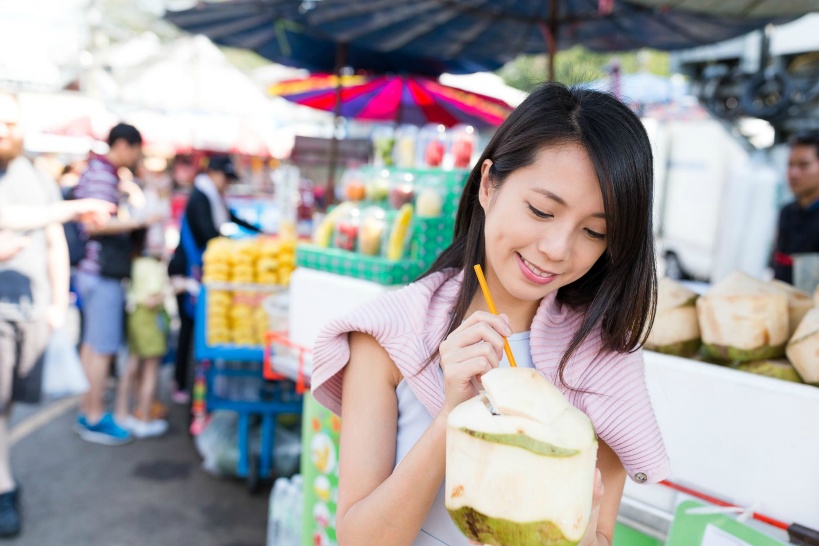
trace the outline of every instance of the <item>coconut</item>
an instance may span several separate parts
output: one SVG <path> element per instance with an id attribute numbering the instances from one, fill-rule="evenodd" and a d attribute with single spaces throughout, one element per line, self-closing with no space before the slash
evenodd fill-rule
<path id="1" fill-rule="evenodd" d="M 717 284 L 704 296 L 699 298 L 696 303 L 703 346 L 707 354 L 720 359 L 734 361 L 746 361 L 761 360 L 783 356 L 789 330 L 788 297 L 780 290 L 740 272 L 734 272 Z"/>
<path id="2" fill-rule="evenodd" d="M 591 509 L 597 449 L 597 439 L 589 418 L 566 401 L 560 391 L 535 370 L 523 368 L 498 368 L 482 376 L 485 391 L 455 408 L 448 418 L 446 446 L 446 506 L 454 522 L 470 540 L 492 546 L 572 546 L 578 544 L 588 526 Z"/>
<path id="3" fill-rule="evenodd" d="M 795 368 L 786 359 L 777 359 L 775 360 L 767 360 L 741 363 L 736 366 L 738 370 L 764 376 L 782 380 L 801 383 L 801 379 Z"/>
<path id="4" fill-rule="evenodd" d="M 785 294 L 788 298 L 789 333 L 787 337 L 791 337 L 806 314 L 815 306 L 812 297 L 806 292 L 802 291 L 787 283 L 777 280 L 773 280 L 768 283 L 770 287 L 780 291 Z"/>
<path id="5" fill-rule="evenodd" d="M 696 354 L 701 344 L 699 327 L 695 302 L 699 296 L 678 283 L 666 278 L 659 280 L 656 316 L 650 333 L 645 344 L 645 348 L 663 353 L 687 357 Z"/>
<path id="6" fill-rule="evenodd" d="M 787 345 L 787 356 L 802 378 L 807 383 L 819 383 L 819 308 L 814 308 L 804 317 Z"/>

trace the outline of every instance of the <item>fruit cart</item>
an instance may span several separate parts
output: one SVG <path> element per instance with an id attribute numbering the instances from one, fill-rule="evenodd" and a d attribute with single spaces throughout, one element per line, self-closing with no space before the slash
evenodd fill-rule
<path id="1" fill-rule="evenodd" d="M 261 478 L 270 477 L 276 428 L 279 416 L 284 414 L 299 415 L 301 411 L 301 397 L 292 382 L 283 379 L 267 380 L 263 377 L 264 337 L 275 317 L 265 302 L 285 292 L 294 266 L 295 239 L 292 234 L 278 237 L 263 236 L 239 239 L 216 238 L 210 241 L 203 255 L 203 282 L 197 301 L 194 325 L 194 353 L 197 363 L 193 394 L 193 420 L 190 431 L 196 436 L 208 422 L 208 413 L 217 410 L 235 411 L 238 415 L 238 450 L 237 475 L 247 479 L 250 490 L 255 491 Z M 252 421 L 261 420 L 261 445 L 258 457 L 250 452 L 250 432 Z"/>

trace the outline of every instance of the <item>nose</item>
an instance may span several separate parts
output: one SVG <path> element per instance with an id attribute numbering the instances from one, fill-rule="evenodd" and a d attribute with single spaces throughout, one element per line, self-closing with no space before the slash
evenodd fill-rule
<path id="1" fill-rule="evenodd" d="M 538 244 L 538 250 L 547 256 L 551 262 L 561 262 L 566 260 L 570 257 L 573 243 L 573 227 L 566 223 L 561 224 L 554 221 L 541 237 Z"/>

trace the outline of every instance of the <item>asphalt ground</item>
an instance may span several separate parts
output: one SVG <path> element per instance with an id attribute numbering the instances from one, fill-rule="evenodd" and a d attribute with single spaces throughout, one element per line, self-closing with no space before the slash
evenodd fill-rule
<path id="1" fill-rule="evenodd" d="M 187 431 L 187 410 L 180 406 L 170 406 L 170 431 L 162 438 L 136 441 L 126 446 L 113 447 L 90 444 L 81 439 L 71 430 L 76 414 L 76 399 L 64 399 L 36 405 L 18 405 L 12 417 L 12 469 L 22 489 L 23 533 L 15 539 L 0 540 L 0 544 L 26 546 L 265 546 L 269 487 L 254 496 L 248 493 L 245 483 L 237 479 L 215 478 L 201 469 L 201 460 Z"/>

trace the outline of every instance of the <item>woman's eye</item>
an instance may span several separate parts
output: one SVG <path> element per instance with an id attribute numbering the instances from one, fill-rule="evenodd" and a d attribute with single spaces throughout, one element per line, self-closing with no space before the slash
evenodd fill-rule
<path id="1" fill-rule="evenodd" d="M 553 217 L 553 215 L 546 213 L 543 212 L 535 208 L 530 204 L 528 206 L 529 209 L 536 217 L 546 219 L 544 218 L 549 218 Z"/>
<path id="2" fill-rule="evenodd" d="M 587 233 L 591 238 L 601 240 L 605 239 L 605 234 L 603 234 L 593 231 L 589 229 L 585 229 Z"/>

